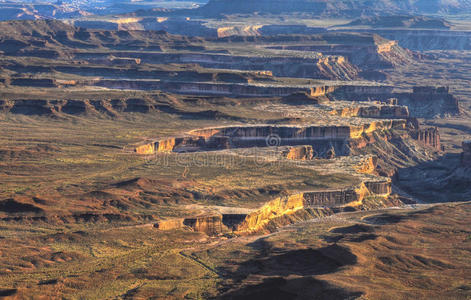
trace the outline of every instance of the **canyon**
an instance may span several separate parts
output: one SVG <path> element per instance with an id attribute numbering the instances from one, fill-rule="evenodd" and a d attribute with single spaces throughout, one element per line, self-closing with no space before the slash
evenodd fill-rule
<path id="1" fill-rule="evenodd" d="M 384 299 L 430 298 L 465 299 L 469 296 L 470 206 L 471 128 L 469 124 L 471 105 L 468 3 L 464 1 L 376 1 L 242 1 L 210 0 L 206 5 L 200 1 L 76 2 L 65 0 L 49 5 L 0 3 L 0 20 L 0 54 L 0 298 L 173 299 Z"/>

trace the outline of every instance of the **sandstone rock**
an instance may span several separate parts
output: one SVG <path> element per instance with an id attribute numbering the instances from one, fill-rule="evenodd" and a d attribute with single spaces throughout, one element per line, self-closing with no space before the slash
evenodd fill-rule
<path id="1" fill-rule="evenodd" d="M 290 104 L 303 103 L 319 104 L 319 103 L 328 101 L 327 97 L 323 99 L 319 98 L 321 96 L 325 96 L 325 92 L 323 88 L 319 88 L 319 90 L 316 89 L 318 88 L 313 88 L 312 87 L 310 95 L 308 92 L 302 92 L 294 93 L 290 95 L 283 98 L 283 100 Z"/>
<path id="2" fill-rule="evenodd" d="M 222 233 L 228 230 L 226 226 L 222 222 L 222 215 L 216 215 L 214 216 L 202 216 L 191 218 L 186 218 L 183 222 L 183 224 L 191 228 L 195 231 L 199 232 L 203 232 L 209 235 L 217 235 Z"/>
<path id="3" fill-rule="evenodd" d="M 314 151 L 312 147 L 313 146 L 299 146 L 295 147 L 288 147 L 290 148 L 283 153 L 283 154 L 287 159 L 292 160 L 312 160 L 314 157 Z"/>
<path id="4" fill-rule="evenodd" d="M 439 130 L 435 127 L 436 128 L 432 128 L 418 129 L 412 132 L 411 136 L 422 144 L 422 145 L 433 148 L 438 151 L 442 151 L 441 147 Z"/>
<path id="5" fill-rule="evenodd" d="M 471 167 L 471 141 L 464 141 L 462 144 L 463 152 L 461 156 L 461 165 L 464 167 Z"/>
<path id="6" fill-rule="evenodd" d="M 392 97 L 397 98 L 399 105 L 407 106 L 411 117 L 430 117 L 448 115 L 455 115 L 460 113 L 459 102 L 457 98 L 449 93 L 448 87 L 432 87 L 426 86 L 422 87 L 418 86 L 413 88 L 412 92 L 408 92 L 394 93 L 392 86 L 376 86 L 372 87 L 352 86 L 338 86 L 331 95 L 335 99 L 353 101 L 363 101 L 366 99 L 375 99 L 383 101 L 387 101 Z"/>
<path id="7" fill-rule="evenodd" d="M 154 224 L 154 227 L 160 230 L 170 230 L 183 228 L 185 226 L 183 223 L 184 219 L 171 219 L 167 220 L 161 220 Z"/>
<path id="8" fill-rule="evenodd" d="M 384 197 L 390 196 L 391 190 L 391 180 L 385 178 L 384 180 L 372 181 L 366 181 L 355 187 L 341 190 L 332 190 L 305 192 L 287 196 L 280 197 L 268 202 L 258 210 L 248 215 L 243 222 L 239 225 L 237 229 L 239 233 L 260 231 L 273 219 L 293 214 L 300 210 L 307 208 L 328 208 L 352 206 L 358 206 L 362 204 L 365 197 L 373 195 Z"/>
<path id="9" fill-rule="evenodd" d="M 135 152 L 138 154 L 147 154 L 145 155 L 154 154 L 155 152 L 155 143 L 151 143 L 143 145 L 142 145 L 135 148 Z"/>
<path id="10" fill-rule="evenodd" d="M 213 216 L 200 216 L 184 218 L 177 218 L 165 220 L 161 220 L 154 224 L 154 227 L 160 230 L 168 230 L 179 229 L 183 228 L 188 227 L 197 232 L 201 232 L 210 235 L 217 235 L 228 231 L 228 229 L 223 223 L 223 215 L 215 215 Z M 233 220 L 234 224 L 237 222 Z"/>
<path id="11" fill-rule="evenodd" d="M 361 161 L 361 163 L 356 166 L 355 167 L 355 168 L 358 173 L 367 174 L 373 174 L 376 170 L 378 159 L 376 156 L 371 156 Z"/>
<path id="12" fill-rule="evenodd" d="M 312 149 L 316 149 L 318 156 L 332 158 L 338 155 L 344 155 L 349 153 L 348 148 L 360 148 L 374 141 L 371 134 L 387 130 L 397 129 L 402 130 L 406 128 L 407 121 L 402 119 L 397 120 L 379 120 L 360 125 L 318 126 L 272 125 L 258 125 L 232 126 L 200 129 L 189 131 L 189 136 L 163 139 L 155 142 L 154 149 L 151 144 L 144 145 L 134 148 L 135 152 L 142 154 L 152 154 L 156 152 L 189 152 L 215 150 L 234 148 L 263 147 L 276 146 L 299 146 L 310 145 Z M 311 156 L 311 150 L 307 148 L 299 148 L 285 154 L 290 160 L 299 157 L 308 160 Z"/>

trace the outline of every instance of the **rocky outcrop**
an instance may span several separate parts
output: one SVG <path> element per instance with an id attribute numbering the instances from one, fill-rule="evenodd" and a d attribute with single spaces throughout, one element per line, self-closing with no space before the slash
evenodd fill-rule
<path id="1" fill-rule="evenodd" d="M 175 219 L 161 220 L 154 224 L 154 227 L 160 230 L 171 230 L 183 228 L 186 226 L 183 223 L 184 219 L 183 218 L 177 219 L 179 218 Z"/>
<path id="2" fill-rule="evenodd" d="M 400 47 L 396 41 L 384 40 L 371 38 L 371 42 L 362 44 L 353 43 L 329 44 L 324 44 L 314 43 L 311 45 L 300 45 L 270 46 L 271 49 L 301 51 L 322 53 L 324 55 L 329 55 L 345 57 L 348 61 L 366 71 L 370 69 L 387 68 L 391 68 L 395 66 L 407 64 L 412 62 L 414 56 L 412 52 L 401 47 Z"/>
<path id="3" fill-rule="evenodd" d="M 349 80 L 358 78 L 359 69 L 342 56 L 331 56 L 316 54 L 305 55 L 307 57 L 295 56 L 283 56 L 272 54 L 268 57 L 264 56 L 246 56 L 208 53 L 182 53 L 150 52 L 146 53 L 129 51 L 131 52 L 117 52 L 112 54 L 117 57 L 121 57 L 140 58 L 142 64 L 146 63 L 157 64 L 197 64 L 206 68 L 229 69 L 252 71 L 271 71 L 274 76 L 286 77 L 303 78 Z M 101 53 L 88 53 L 86 54 L 76 53 L 76 59 L 87 59 L 107 58 Z"/>
<path id="4" fill-rule="evenodd" d="M 260 0 L 255 2 L 247 0 L 241 0 L 236 2 L 229 0 L 211 0 L 203 7 L 196 10 L 196 13 L 214 17 L 215 16 L 235 14 L 253 14 L 257 13 L 272 14 L 284 14 L 303 13 L 308 15 L 330 17 L 351 17 L 383 15 L 398 15 L 450 13 L 458 13 L 471 10 L 471 4 L 467 1 L 412 1 L 390 0 L 378 0 L 373 2 L 369 2 L 354 0 L 336 0 L 332 1 L 318 0 L 293 0 L 289 1 L 279 0 Z"/>
<path id="5" fill-rule="evenodd" d="M 14 113 L 14 114 L 37 115 L 55 115 L 60 113 L 73 115 L 78 114 L 106 114 L 114 117 L 119 112 L 148 112 L 154 108 L 154 102 L 143 99 L 129 98 L 131 99 L 90 100 L 79 100 L 65 99 L 57 100 L 53 99 L 49 100 L 37 99 L 26 99 L 4 100 L 0 100 L 0 111 Z"/>
<path id="6" fill-rule="evenodd" d="M 231 26 L 221 27 L 217 29 L 217 36 L 220 38 L 231 36 L 258 36 L 265 35 L 267 36 L 285 34 L 304 34 L 308 35 L 321 33 L 326 31 L 326 29 L 317 27 L 309 27 L 305 25 L 256 25 L 254 26 Z"/>
<path id="7" fill-rule="evenodd" d="M 384 180 L 364 182 L 357 186 L 342 190 L 332 190 L 305 192 L 277 198 L 267 203 L 258 210 L 248 215 L 243 222 L 239 225 L 237 229 L 239 233 L 254 232 L 263 230 L 265 226 L 274 219 L 280 218 L 284 216 L 294 214 L 300 210 L 312 208 L 331 208 L 348 206 L 353 207 L 361 205 L 364 199 L 369 196 L 386 197 L 390 195 L 391 191 L 391 181 L 386 178 Z"/>
<path id="8" fill-rule="evenodd" d="M 229 231 L 228 226 L 231 228 L 241 222 L 246 215 L 205 215 L 203 216 L 199 216 L 184 218 L 175 218 L 173 219 L 161 220 L 154 224 L 154 227 L 160 230 L 172 230 L 176 229 L 189 228 L 196 232 L 200 232 L 204 233 L 208 235 L 218 235 Z"/>
<path id="9" fill-rule="evenodd" d="M 419 86 L 413 88 L 412 92 L 405 92 L 397 93 L 393 92 L 393 87 L 389 86 L 378 86 L 369 88 L 360 86 L 342 86 L 337 88 L 330 95 L 334 98 L 339 100 L 354 101 L 363 101 L 366 99 L 372 99 L 382 101 L 387 101 L 392 98 L 398 99 L 398 105 L 407 106 L 412 117 L 424 117 L 428 118 L 437 116 L 456 115 L 460 113 L 459 103 L 457 98 L 450 94 L 448 87 L 441 87 Z"/>
<path id="10" fill-rule="evenodd" d="M 313 87 L 310 92 L 308 91 L 302 91 L 291 94 L 282 98 L 284 102 L 290 104 L 317 104 L 327 102 L 330 100 L 326 97 L 322 97 L 326 95 L 326 91 L 330 88 L 328 87 Z"/>
<path id="11" fill-rule="evenodd" d="M 376 141 L 370 136 L 373 132 L 396 129 L 401 130 L 406 129 L 407 121 L 402 119 L 396 120 L 386 120 L 376 121 L 362 125 L 330 126 L 256 125 L 234 126 L 201 129 L 189 131 L 189 136 L 163 139 L 148 145 L 139 145 L 134 148 L 135 153 L 146 154 L 154 154 L 148 151 L 154 149 L 154 153 L 163 152 L 189 152 L 238 148 L 284 146 L 311 146 L 311 148 L 299 148 L 293 149 L 291 154 L 287 152 L 286 157 L 294 158 L 303 156 L 307 159 L 310 155 L 310 149 L 314 149 L 316 156 L 330 158 L 336 156 L 349 155 L 352 148 L 361 148 Z"/>
<path id="12" fill-rule="evenodd" d="M 197 82 L 170 82 L 150 80 L 118 80 L 99 80 L 94 82 L 90 82 L 91 85 L 114 89 L 151 90 L 160 90 L 178 94 L 201 95 L 235 96 L 248 97 L 279 97 L 288 96 L 298 92 L 306 92 L 310 94 L 313 89 L 309 88 L 290 86 L 258 85 L 237 83 L 219 83 Z M 315 92 L 313 96 L 317 95 Z"/>
<path id="13" fill-rule="evenodd" d="M 463 152 L 461 155 L 461 166 L 466 167 L 471 167 L 471 141 L 464 141 L 462 144 Z"/>
<path id="14" fill-rule="evenodd" d="M 290 142 L 301 141 L 307 141 L 311 139 L 351 139 L 360 138 L 363 134 L 367 134 L 377 130 L 400 129 L 405 129 L 406 120 L 380 120 L 361 125 L 331 126 L 322 126 L 318 125 L 308 126 L 282 125 L 277 126 L 273 125 L 255 125 L 231 126 L 216 128 L 212 128 L 193 130 L 189 132 L 192 135 L 201 136 L 207 138 L 215 136 L 231 137 L 233 143 L 248 141 L 254 141 L 261 140 L 265 141 L 266 138 L 275 135 L 281 139 L 281 144 Z"/>
<path id="15" fill-rule="evenodd" d="M 385 180 L 369 181 L 365 181 L 365 185 L 369 192 L 374 195 L 385 196 L 391 195 L 392 191 L 391 180 L 389 179 L 383 179 Z"/>
<path id="16" fill-rule="evenodd" d="M 155 143 L 150 143 L 142 145 L 136 147 L 135 150 L 136 153 L 139 154 L 153 154 L 156 152 L 155 149 Z"/>
<path id="17" fill-rule="evenodd" d="M 199 232 L 203 232 L 209 235 L 216 235 L 228 230 L 222 222 L 222 215 L 217 215 L 215 216 L 203 216 L 191 218 L 186 218 L 183 222 L 184 225 L 189 227 L 193 229 L 194 231 Z"/>
<path id="18" fill-rule="evenodd" d="M 39 87 L 57 87 L 56 81 L 52 79 L 43 79 L 23 78 L 15 78 L 10 80 L 10 85 L 18 86 Z"/>
<path id="19" fill-rule="evenodd" d="M 311 160 L 315 158 L 314 150 L 313 150 L 312 146 L 298 146 L 296 147 L 290 147 L 285 151 L 283 152 L 283 156 L 290 160 Z"/>
<path id="20" fill-rule="evenodd" d="M 471 50 L 471 31 L 450 30 L 437 28 L 437 29 L 388 29 L 369 28 L 371 29 L 353 29 L 356 31 L 360 31 L 374 33 L 389 39 L 398 41 L 398 44 L 402 47 L 416 51 L 445 50 Z"/>
<path id="21" fill-rule="evenodd" d="M 385 104 L 380 102 L 367 106 L 363 105 L 346 107 L 338 109 L 334 109 L 331 114 L 340 116 L 345 117 L 355 117 L 374 118 L 401 119 L 405 119 L 409 118 L 409 111 L 407 106 L 403 106 L 397 105 Z"/>
<path id="22" fill-rule="evenodd" d="M 366 174 L 373 174 L 375 173 L 378 162 L 378 158 L 375 156 L 370 156 L 362 160 L 358 164 L 354 166 L 355 170 L 359 173 Z"/>
<path id="23" fill-rule="evenodd" d="M 398 94 L 400 104 L 409 106 L 412 116 L 418 117 L 419 116 L 433 116 L 456 115 L 460 113 L 459 103 L 458 99 L 449 93 L 449 87 L 415 87 L 412 94 Z"/>
<path id="24" fill-rule="evenodd" d="M 418 142 L 425 146 L 433 148 L 438 151 L 441 151 L 442 149 L 440 141 L 440 136 L 438 128 L 434 127 L 435 128 L 428 128 L 413 130 L 411 133 L 412 138 L 416 139 Z"/>
<path id="25" fill-rule="evenodd" d="M 366 17 L 360 18 L 349 23 L 339 27 L 371 26 L 373 28 L 396 28 L 400 29 L 409 28 L 434 29 L 449 29 L 452 25 L 444 19 L 440 18 L 436 18 L 423 16 L 399 16 L 380 16 Z"/>
<path id="26" fill-rule="evenodd" d="M 278 198 L 269 202 L 262 207 L 258 210 L 248 215 L 238 228 L 239 231 L 257 231 L 262 229 L 270 220 L 280 216 L 293 213 L 304 208 L 304 194 L 300 193 L 295 195 L 283 197 Z"/>

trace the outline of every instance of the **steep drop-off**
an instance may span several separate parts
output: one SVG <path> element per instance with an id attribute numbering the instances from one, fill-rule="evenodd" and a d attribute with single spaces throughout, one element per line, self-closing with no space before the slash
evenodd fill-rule
<path id="1" fill-rule="evenodd" d="M 188 136 L 184 137 L 170 138 L 161 140 L 147 144 L 137 146 L 134 151 L 141 154 L 150 154 L 160 152 L 189 152 L 205 150 L 216 150 L 236 148 L 255 147 L 280 146 L 311 145 L 320 153 L 327 153 L 329 149 L 335 148 L 336 155 L 348 155 L 352 148 L 361 147 L 375 140 L 363 138 L 370 135 L 374 132 L 378 132 L 396 129 L 402 130 L 406 129 L 406 120 L 398 120 L 383 120 L 356 126 L 296 126 L 282 125 L 278 126 L 268 125 L 243 126 L 199 129 L 190 131 Z"/>
<path id="2" fill-rule="evenodd" d="M 294 214 L 300 210 L 309 209 L 317 209 L 324 210 L 327 215 L 335 208 L 348 207 L 354 207 L 362 205 L 363 201 L 366 197 L 371 196 L 386 198 L 391 194 L 391 181 L 385 178 L 384 180 L 372 182 L 364 182 L 357 186 L 342 190 L 317 191 L 301 193 L 277 198 L 269 202 L 258 210 L 248 215 L 244 221 L 238 227 L 238 233 L 256 232 L 265 229 L 272 220 Z"/>

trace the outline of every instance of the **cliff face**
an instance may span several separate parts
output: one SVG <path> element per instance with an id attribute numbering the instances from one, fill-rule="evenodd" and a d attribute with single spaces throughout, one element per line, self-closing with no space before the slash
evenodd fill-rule
<path id="1" fill-rule="evenodd" d="M 349 23 L 345 25 L 345 27 L 360 26 L 368 26 L 374 28 L 396 28 L 400 29 L 409 28 L 436 29 L 449 29 L 452 25 L 443 18 L 437 18 L 421 16 L 375 16 L 373 17 L 366 17 L 360 18 Z"/>
<path id="2" fill-rule="evenodd" d="M 452 95 L 447 87 L 432 87 L 428 86 L 418 87 L 414 87 L 412 92 L 394 93 L 392 87 L 388 86 L 367 87 L 355 86 L 342 86 L 337 88 L 330 95 L 336 99 L 351 101 L 363 101 L 369 98 L 382 101 L 387 101 L 391 98 L 398 98 L 398 105 L 407 106 L 412 117 L 424 117 L 428 118 L 437 116 L 456 115 L 460 113 L 459 102 L 457 98 Z"/>
<path id="3" fill-rule="evenodd" d="M 294 147 L 285 154 L 288 159 L 309 159 L 315 156 L 328 158 L 337 155 L 350 155 L 350 148 L 360 148 L 375 141 L 372 136 L 373 132 L 396 129 L 402 130 L 406 128 L 406 120 L 399 119 L 397 120 L 379 120 L 365 125 L 337 126 L 299 126 L 279 125 L 232 126 L 217 128 L 209 128 L 190 131 L 187 137 L 169 138 L 145 145 L 140 145 L 134 148 L 135 152 L 141 154 L 151 154 L 159 152 L 189 152 L 209 150 L 217 150 L 235 148 L 282 146 L 303 146 L 301 147 Z"/>
<path id="4" fill-rule="evenodd" d="M 216 235 L 228 230 L 226 229 L 228 228 L 224 226 L 222 222 L 222 218 L 221 214 L 216 216 L 205 216 L 192 218 L 188 218 L 183 221 L 184 225 L 189 227 L 198 232 L 203 232 L 209 235 Z"/>
<path id="5" fill-rule="evenodd" d="M 457 98 L 450 94 L 448 87 L 414 87 L 412 94 L 398 94 L 400 104 L 408 106 L 413 116 L 419 117 L 420 116 L 437 116 L 456 115 L 460 113 L 460 110 Z"/>
<path id="6" fill-rule="evenodd" d="M 349 62 L 361 68 L 362 70 L 367 71 L 371 69 L 377 70 L 379 68 L 391 68 L 398 65 L 403 65 L 413 62 L 414 56 L 412 52 L 399 46 L 396 41 L 382 40 L 375 40 L 374 36 L 370 36 L 371 40 L 363 43 L 354 43 L 356 42 L 341 44 L 329 44 L 325 45 L 316 43 L 312 45 L 298 45 L 276 46 L 271 46 L 272 49 L 301 51 L 312 52 L 312 51 L 321 53 L 325 55 L 341 56 L 347 58 Z M 327 41 L 334 38 L 327 35 L 323 35 Z M 345 38 L 347 39 L 350 37 L 346 35 Z"/>
<path id="7" fill-rule="evenodd" d="M 406 120 L 378 120 L 370 123 L 361 125 L 339 126 L 290 126 L 282 125 L 278 126 L 270 125 L 238 126 L 232 126 L 217 128 L 213 128 L 189 131 L 191 135 L 201 136 L 205 137 L 220 136 L 230 137 L 237 140 L 243 141 L 244 138 L 250 138 L 250 140 L 259 139 L 264 139 L 268 136 L 276 134 L 280 138 L 288 141 L 298 139 L 350 139 L 360 138 L 363 134 L 367 134 L 382 129 L 405 129 Z"/>
<path id="8" fill-rule="evenodd" d="M 0 110 L 17 114 L 36 115 L 53 115 L 58 113 L 71 114 L 101 114 L 103 113 L 114 117 L 119 112 L 148 112 L 154 108 L 152 103 L 143 99 L 107 100 L 53 100 L 31 99 L 18 99 L 16 100 L 0 100 Z"/>
<path id="9" fill-rule="evenodd" d="M 112 80 L 98 80 L 94 82 L 89 82 L 88 85 L 104 87 L 114 89 L 152 90 L 159 90 L 179 94 L 202 95 L 236 96 L 251 97 L 279 97 L 288 96 L 294 93 L 301 92 L 311 92 L 311 88 L 285 86 L 256 85 L 237 83 L 219 83 L 197 82 L 169 82 L 150 80 L 138 80 L 140 81 L 128 80 L 114 79 Z M 312 95 L 313 96 L 323 95 L 321 93 Z M 312 72 L 311 68 L 308 72 Z"/>
<path id="10" fill-rule="evenodd" d="M 255 212 L 248 215 L 241 225 L 238 228 L 239 231 L 257 231 L 262 229 L 271 220 L 278 217 L 289 214 L 293 213 L 304 208 L 304 193 L 294 195 L 285 197 L 281 197 L 271 201 L 266 204 L 261 208 Z"/>
<path id="11" fill-rule="evenodd" d="M 438 128 L 426 128 L 424 129 L 418 129 L 411 132 L 411 136 L 425 146 L 431 147 L 438 151 L 442 151 L 441 150 L 440 136 Z"/>
<path id="12" fill-rule="evenodd" d="M 208 53 L 203 53 L 202 49 L 197 53 L 176 53 L 156 52 L 152 53 L 132 52 L 125 53 L 121 52 L 115 53 L 116 56 L 128 57 L 141 59 L 141 63 L 160 64 L 164 63 L 169 64 L 173 63 L 178 64 L 197 64 L 205 68 L 228 69 L 232 69 L 250 71 L 270 71 L 275 76 L 301 78 L 328 79 L 337 79 L 350 80 L 358 78 L 359 68 L 348 61 L 342 56 L 329 56 L 317 54 L 315 56 L 311 54 L 305 57 L 289 56 L 280 56 L 271 52 L 270 57 L 264 56 L 246 56 Z M 97 53 L 88 53 L 86 58 L 84 54 L 76 53 L 75 59 L 96 58 L 106 59 L 103 54 Z"/>
<path id="13" fill-rule="evenodd" d="M 186 228 L 190 228 L 195 231 L 204 233 L 210 235 L 217 235 L 228 231 L 228 229 L 223 223 L 223 215 L 215 215 L 213 216 L 201 216 L 185 218 L 181 218 L 165 220 L 162 220 L 153 225 L 154 227 L 160 230 L 170 230 Z"/>
<path id="14" fill-rule="evenodd" d="M 144 145 L 138 146 L 135 148 L 135 152 L 138 154 L 154 154 L 155 152 L 155 143 L 149 143 Z"/>
<path id="15" fill-rule="evenodd" d="M 378 158 L 374 156 L 370 156 L 360 162 L 356 167 L 355 165 L 355 169 L 358 173 L 367 174 L 373 174 L 375 173 L 378 161 Z"/>
<path id="16" fill-rule="evenodd" d="M 217 30 L 217 36 L 220 38 L 231 36 L 265 36 L 285 34 L 303 34 L 308 35 L 321 33 L 327 31 L 323 28 L 311 27 L 304 25 L 258 25 L 254 26 L 233 26 L 219 27 Z"/>
<path id="17" fill-rule="evenodd" d="M 464 167 L 471 167 L 471 141 L 464 141 L 462 145 L 463 151 L 461 158 L 461 165 Z"/>
<path id="18" fill-rule="evenodd" d="M 287 159 L 292 160 L 312 160 L 314 157 L 314 151 L 312 147 L 313 146 L 298 146 L 296 147 L 291 147 L 285 152 L 283 154 Z"/>
<path id="19" fill-rule="evenodd" d="M 364 199 L 369 196 L 386 197 L 390 195 L 391 191 L 391 182 L 388 178 L 383 181 L 365 182 L 356 187 L 343 190 L 321 191 L 306 192 L 274 199 L 266 204 L 258 210 L 248 215 L 242 223 L 238 226 L 237 230 L 239 233 L 256 232 L 262 230 L 273 220 L 295 214 L 299 211 L 306 209 L 328 209 L 348 206 L 353 207 L 361 205 Z"/>
<path id="20" fill-rule="evenodd" d="M 369 29 L 364 31 L 366 31 L 375 33 L 392 40 L 396 40 L 400 46 L 408 49 L 420 51 L 441 50 L 471 50 L 471 32 L 467 31 L 461 31 L 437 29 L 422 30 L 416 29 L 402 29 L 398 30 L 386 29 Z"/>

